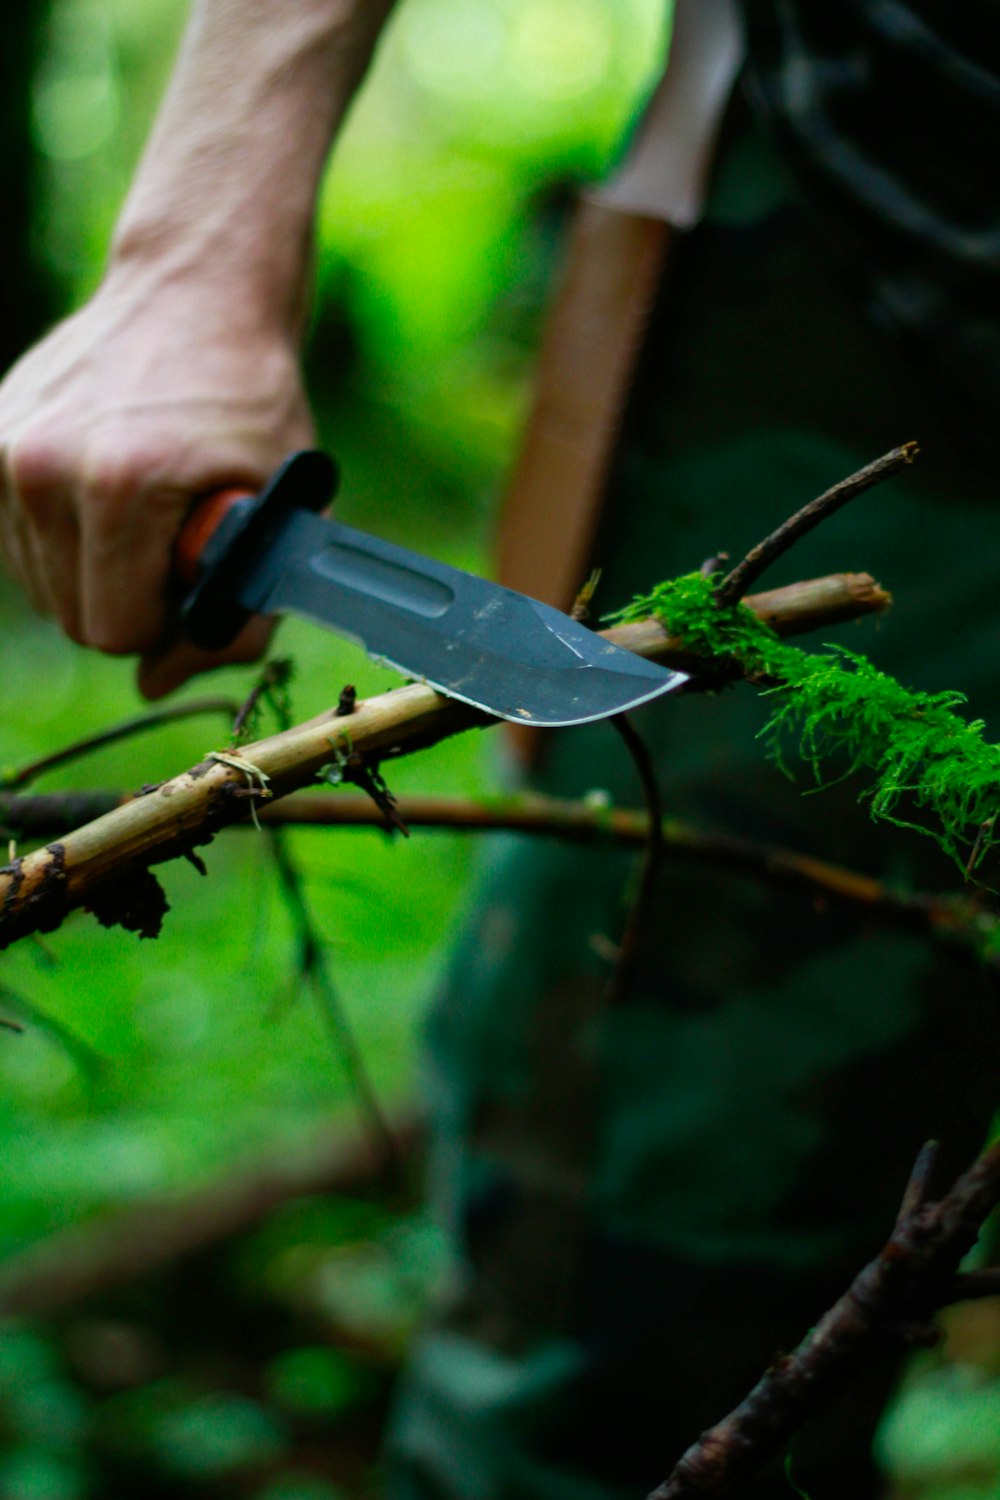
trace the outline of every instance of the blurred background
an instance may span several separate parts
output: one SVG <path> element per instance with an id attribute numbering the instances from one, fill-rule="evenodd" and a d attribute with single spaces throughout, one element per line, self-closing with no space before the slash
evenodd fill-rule
<path id="1" fill-rule="evenodd" d="M 325 946 L 332 986 L 309 984 L 299 971 L 299 941 L 269 840 L 240 829 L 205 850 L 208 880 L 185 863 L 162 870 L 172 909 L 156 946 L 78 916 L 46 941 L 20 943 L 0 965 L 0 1020 L 24 1029 L 0 1029 L 0 1305 L 19 1314 L 0 1323 L 0 1500 L 101 1500 L 134 1495 L 249 1495 L 261 1500 L 327 1500 L 376 1492 L 376 1438 L 400 1358 L 443 1265 L 443 1250 L 410 1176 L 366 1183 L 356 1050 L 403 1144 L 419 1067 L 419 1020 L 461 912 L 477 851 L 461 838 L 431 832 L 392 842 L 379 832 L 297 832 L 284 838 Z M 321 201 L 317 293 L 307 361 L 323 442 L 342 462 L 342 517 L 469 568 L 486 569 L 493 508 L 523 413 L 544 302 L 574 187 L 600 174 L 632 120 L 663 54 L 663 0 L 404 0 L 332 163 Z M 181 0 L 22 0 L 6 17 L 0 101 L 8 196 L 0 258 L 0 356 L 4 364 L 97 284 L 111 228 L 165 79 L 186 12 Z M 946 1366 L 935 1359 L 891 1417 L 883 1441 L 903 1495 L 955 1500 L 1000 1494 L 1000 1331 L 983 1310 L 959 1329 L 968 1357 Z M 0 583 L 1 770 L 4 774 L 141 709 L 128 663 L 79 652 Z M 38 780 L 37 790 L 135 787 L 179 771 L 228 738 L 220 712 L 102 750 Z M 295 719 L 327 707 L 348 680 L 364 695 L 394 680 L 348 647 L 288 621 L 276 648 L 296 663 L 289 694 Z M 490 737 L 469 735 L 392 768 L 392 789 L 486 793 L 498 779 Z M 242 700 L 255 676 L 244 671 L 187 689 Z"/>

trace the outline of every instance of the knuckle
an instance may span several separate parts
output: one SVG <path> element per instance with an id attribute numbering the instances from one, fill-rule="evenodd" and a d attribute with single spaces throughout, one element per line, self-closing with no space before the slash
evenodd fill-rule
<path id="1" fill-rule="evenodd" d="M 148 463 L 141 451 L 125 441 L 116 441 L 112 435 L 102 437 L 90 445 L 82 469 L 81 478 L 81 491 L 88 505 L 99 514 L 115 515 L 142 491 L 148 472 Z"/>
<path id="2" fill-rule="evenodd" d="M 31 516 L 46 508 L 53 494 L 63 487 L 67 466 L 67 454 L 65 446 L 55 435 L 43 429 L 28 430 L 9 441 L 6 451 L 7 473 L 12 492 L 24 510 Z"/>

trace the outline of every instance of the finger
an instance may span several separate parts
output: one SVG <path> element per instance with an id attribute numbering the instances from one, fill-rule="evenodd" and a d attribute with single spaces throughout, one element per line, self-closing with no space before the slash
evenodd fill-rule
<path id="1" fill-rule="evenodd" d="M 86 477 L 80 488 L 81 608 L 83 627 L 88 643 L 108 652 L 156 654 L 168 633 L 169 577 L 175 540 L 195 496 L 235 483 L 253 491 L 262 477 L 249 469 L 248 462 L 222 443 L 211 469 L 192 461 L 172 446 L 168 452 L 158 451 L 153 443 L 127 443 L 105 433 L 88 458 Z"/>
<path id="2" fill-rule="evenodd" d="M 154 701 L 167 695 L 195 675 L 227 665 L 245 664 L 259 659 L 266 650 L 276 623 L 272 618 L 254 617 L 224 652 L 205 652 L 186 640 L 175 640 L 161 650 L 147 653 L 140 662 L 137 675 L 139 690 L 146 699 Z"/>
<path id="3" fill-rule="evenodd" d="M 5 449 L 3 472 L 3 546 L 15 576 L 26 589 L 36 610 L 57 616 L 64 630 L 75 639 L 80 640 L 79 603 L 79 537 L 71 494 L 65 478 L 62 453 L 36 436 L 22 437 Z"/>
<path id="4" fill-rule="evenodd" d="M 24 555 L 31 578 L 31 593 L 40 599 L 43 611 L 56 617 L 67 636 L 80 643 L 84 641 L 80 615 L 80 548 L 79 531 L 75 514 L 67 505 L 59 505 L 43 529 L 29 519 L 25 527 Z"/>
<path id="5" fill-rule="evenodd" d="M 154 652 L 164 637 L 168 599 L 168 578 L 172 543 L 190 496 L 168 486 L 143 492 L 138 485 L 134 491 L 112 490 L 85 494 L 80 517 L 81 626 L 87 643 L 111 653 Z"/>

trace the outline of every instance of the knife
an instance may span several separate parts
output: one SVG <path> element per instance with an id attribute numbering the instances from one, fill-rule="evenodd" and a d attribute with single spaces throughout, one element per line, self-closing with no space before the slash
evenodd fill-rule
<path id="1" fill-rule="evenodd" d="M 182 628 L 196 645 L 216 651 L 231 642 L 252 614 L 296 613 L 359 642 L 369 654 L 453 697 L 499 718 L 544 727 L 579 725 L 621 713 L 681 686 L 688 678 L 615 646 L 558 610 L 501 586 L 317 514 L 332 500 L 337 480 L 336 464 L 321 451 L 307 450 L 289 456 L 259 494 L 224 489 L 200 501 L 186 519 L 175 548 L 174 573 L 187 590 L 181 605 Z"/>

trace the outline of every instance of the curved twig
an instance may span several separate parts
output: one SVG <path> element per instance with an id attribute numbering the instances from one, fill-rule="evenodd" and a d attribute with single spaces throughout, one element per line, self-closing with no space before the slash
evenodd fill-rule
<path id="1" fill-rule="evenodd" d="M 884 455 L 838 483 L 802 508 L 753 548 L 745 557 L 723 580 L 715 592 L 716 603 L 722 606 L 730 606 L 737 603 L 766 568 L 802 537 L 858 495 L 910 464 L 920 451 L 916 442 L 908 442 Z"/>
<path id="2" fill-rule="evenodd" d="M 733 1494 L 788 1443 L 800 1426 L 858 1373 L 887 1352 L 924 1331 L 936 1311 L 952 1299 L 959 1262 L 975 1242 L 983 1222 L 1000 1201 L 1000 1141 L 966 1171 L 938 1202 L 926 1202 L 926 1155 L 922 1152 L 891 1236 L 880 1254 L 859 1273 L 852 1285 L 793 1352 L 778 1359 L 742 1403 L 687 1450 L 666 1481 L 650 1493 L 649 1500 L 693 1500 Z"/>
<path id="3" fill-rule="evenodd" d="M 642 786 L 646 807 L 646 835 L 641 863 L 612 973 L 605 992 L 605 1002 L 614 1007 L 623 1002 L 627 994 L 635 963 L 638 940 L 648 913 L 665 847 L 663 806 L 653 760 L 647 745 L 626 714 L 614 716 L 610 722 L 626 746 Z"/>
<path id="4" fill-rule="evenodd" d="M 190 700 L 164 708 L 152 710 L 80 739 L 18 769 L 0 774 L 0 789 L 10 792 L 25 787 L 41 775 L 109 745 L 159 728 L 166 724 L 217 712 L 233 720 L 239 706 L 231 700 L 217 696 Z"/>

